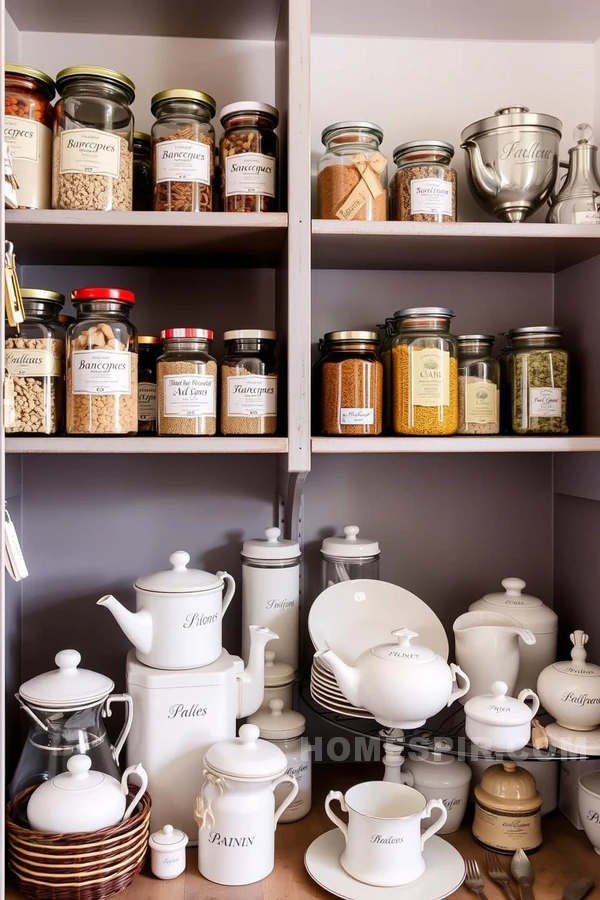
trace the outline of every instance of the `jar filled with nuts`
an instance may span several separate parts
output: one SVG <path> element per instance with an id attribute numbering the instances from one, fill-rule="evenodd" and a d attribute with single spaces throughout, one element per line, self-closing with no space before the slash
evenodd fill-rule
<path id="1" fill-rule="evenodd" d="M 227 331 L 223 336 L 226 352 L 221 367 L 221 430 L 224 435 L 264 435 L 275 434 L 277 427 L 277 379 L 275 357 L 277 334 L 273 331 L 250 329 Z"/>
<path id="2" fill-rule="evenodd" d="M 320 347 L 323 354 L 320 367 L 321 391 L 322 431 L 324 435 L 381 435 L 383 411 L 383 367 L 378 354 L 378 334 L 371 331 L 338 331 L 326 333 Z"/>
<path id="3" fill-rule="evenodd" d="M 93 287 L 74 290 L 71 297 L 77 313 L 76 321 L 69 327 L 67 334 L 67 433 L 75 435 L 136 435 L 138 426 L 138 400 L 137 383 L 138 361 L 137 331 L 129 320 L 130 311 L 135 302 L 135 295 L 130 291 L 116 288 Z"/>
<path id="4" fill-rule="evenodd" d="M 398 221 L 456 222 L 456 190 L 457 180 L 456 171 L 449 165 L 454 154 L 454 148 L 450 143 L 429 140 L 404 143 L 395 148 L 393 155 L 394 161 L 398 168 L 393 178 L 392 193 L 393 218 Z"/>
<path id="5" fill-rule="evenodd" d="M 322 134 L 322 141 L 327 150 L 318 163 L 318 186 L 319 218 L 324 219 L 383 221 L 387 220 L 387 161 L 379 149 L 383 136 L 382 128 L 369 122 L 350 121 L 335 123 L 325 128 Z"/>
<path id="6" fill-rule="evenodd" d="M 240 101 L 225 106 L 221 111 L 220 120 L 224 130 L 220 144 L 220 161 L 222 206 L 224 211 L 255 212 L 273 212 L 278 210 L 278 138 L 274 131 L 280 118 L 277 109 L 266 103 L 254 101 Z"/>
<path id="7" fill-rule="evenodd" d="M 151 135 L 141 132 L 134 132 L 133 137 L 133 211 L 148 211 L 152 210 L 153 197 L 152 170 Z"/>
<path id="8" fill-rule="evenodd" d="M 55 107 L 52 205 L 54 209 L 103 210 L 132 210 L 133 154 L 133 114 L 130 107 L 135 95 L 135 86 L 131 80 L 117 71 L 94 66 L 76 66 L 60 71 L 57 76 L 57 88 L 61 96 Z"/>
<path id="9" fill-rule="evenodd" d="M 156 379 L 157 361 L 162 352 L 162 346 L 160 337 L 141 335 L 138 338 L 138 431 L 147 435 L 156 433 L 157 419 L 157 392 Z"/>
<path id="10" fill-rule="evenodd" d="M 212 187 L 214 171 L 214 129 L 211 123 L 216 111 L 215 100 L 209 95 L 197 90 L 176 89 L 159 92 L 151 100 L 151 110 L 157 121 L 152 128 L 153 158 L 154 210 L 163 211 L 195 212 L 212 210 Z"/>
<path id="11" fill-rule="evenodd" d="M 5 343 L 5 366 L 7 382 L 7 394 L 13 396 L 13 410 L 7 409 L 5 415 L 5 430 L 7 434 L 37 434 L 50 435 L 58 433 L 62 428 L 64 385 L 64 339 L 55 317 L 64 304 L 64 296 L 57 292 L 23 287 L 21 291 L 25 313 L 25 319 L 18 332 L 7 325 Z"/>
<path id="12" fill-rule="evenodd" d="M 213 339 L 213 331 L 200 328 L 172 328 L 161 332 L 164 351 L 157 364 L 158 410 L 158 435 L 214 435 L 216 431 L 217 361 L 208 353 Z"/>
<path id="13" fill-rule="evenodd" d="M 458 336 L 458 378 L 459 434 L 498 434 L 500 426 L 499 415 L 500 399 L 500 368 L 498 360 L 492 357 L 492 349 L 495 339 L 493 335 L 472 334 Z"/>
<path id="14" fill-rule="evenodd" d="M 13 172 L 18 183 L 17 200 L 19 208 L 47 209 L 51 207 L 52 152 L 52 133 L 54 110 L 51 103 L 55 94 L 55 85 L 53 80 L 43 72 L 29 67 L 15 64 L 5 64 L 5 104 L 4 141 L 11 155 Z"/>

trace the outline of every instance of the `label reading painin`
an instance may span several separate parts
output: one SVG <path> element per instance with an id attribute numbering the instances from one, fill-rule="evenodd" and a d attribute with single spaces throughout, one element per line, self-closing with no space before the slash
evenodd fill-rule
<path id="1" fill-rule="evenodd" d="M 465 392 L 465 422 L 469 424 L 498 424 L 498 392 L 496 384 L 483 380 L 468 383 Z"/>
<path id="2" fill-rule="evenodd" d="M 411 184 L 411 204 L 410 211 L 411 215 L 418 214 L 438 214 L 449 216 L 453 216 L 453 184 L 443 179 L 433 178 L 425 178 L 423 179 L 412 179 Z"/>
<path id="3" fill-rule="evenodd" d="M 277 376 L 266 376 L 250 375 L 248 376 L 231 376 L 227 378 L 227 415 L 231 417 L 239 417 L 256 418 L 276 415 L 277 409 Z"/>
<path id="4" fill-rule="evenodd" d="M 216 404 L 215 375 L 163 375 L 163 390 L 164 416 L 184 418 L 214 417 L 216 413 Z"/>
<path id="5" fill-rule="evenodd" d="M 157 388 L 155 383 L 140 382 L 138 386 L 138 421 L 155 421 L 157 417 Z"/>
<path id="6" fill-rule="evenodd" d="M 129 395 L 131 391 L 131 356 L 129 352 L 109 350 L 84 350 L 71 352 L 71 390 L 73 394 L 92 395 Z"/>
<path id="7" fill-rule="evenodd" d="M 118 178 L 120 170 L 121 138 L 107 132 L 94 129 L 74 129 L 61 132 L 60 139 L 59 174 L 78 173 L 89 175 L 100 175 L 108 177 Z"/>
<path id="8" fill-rule="evenodd" d="M 529 413 L 531 417 L 560 417 L 562 414 L 562 390 L 559 388 L 530 388 L 529 395 Z"/>
<path id="9" fill-rule="evenodd" d="M 32 377 L 61 376 L 62 372 L 62 359 L 48 350 L 8 349 L 5 352 L 5 367 L 10 376 L 23 378 Z"/>
<path id="10" fill-rule="evenodd" d="M 160 141 L 155 144 L 155 181 L 159 183 L 172 181 L 195 182 L 210 184 L 210 174 L 211 146 L 198 141 L 182 140 Z"/>
<path id="11" fill-rule="evenodd" d="M 448 406 L 450 402 L 450 377 L 449 364 L 450 356 L 449 352 L 432 347 L 433 348 L 417 349 L 410 348 L 411 402 L 412 406 L 423 406 L 432 407 Z"/>
<path id="12" fill-rule="evenodd" d="M 274 158 L 258 153 L 240 153 L 227 157 L 225 161 L 225 174 L 226 196 L 241 195 L 264 195 L 272 198 L 276 196 L 276 162 Z"/>
<path id="13" fill-rule="evenodd" d="M 374 408 L 340 408 L 340 425 L 374 425 Z"/>

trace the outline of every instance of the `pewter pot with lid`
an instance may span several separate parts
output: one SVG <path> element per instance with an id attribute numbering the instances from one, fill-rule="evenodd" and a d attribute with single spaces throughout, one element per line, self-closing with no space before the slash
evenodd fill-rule
<path id="1" fill-rule="evenodd" d="M 574 128 L 573 136 L 577 144 L 569 150 L 569 163 L 560 162 L 561 167 L 567 168 L 565 179 L 557 194 L 549 198 L 550 209 L 547 216 L 547 222 L 559 224 L 600 224 L 600 176 L 597 157 L 598 148 L 590 143 L 593 133 L 591 126 L 586 123 L 581 123 Z"/>
<path id="2" fill-rule="evenodd" d="M 555 117 L 531 112 L 524 105 L 499 108 L 494 115 L 471 124 L 461 133 L 462 145 L 468 156 L 467 175 L 472 195 L 483 209 L 502 221 L 522 222 L 535 212 L 549 197 L 557 178 L 559 145 L 561 136 L 562 122 Z"/>

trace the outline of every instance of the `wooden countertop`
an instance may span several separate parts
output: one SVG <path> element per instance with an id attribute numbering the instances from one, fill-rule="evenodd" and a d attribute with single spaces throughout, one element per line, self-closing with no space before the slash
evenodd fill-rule
<path id="1" fill-rule="evenodd" d="M 162 881 L 153 877 L 148 867 L 127 890 L 118 895 L 121 900 L 325 900 L 331 896 L 312 881 L 304 868 L 304 853 L 309 844 L 321 833 L 331 828 L 331 823 L 324 812 L 323 799 L 329 789 L 345 790 L 359 781 L 381 776 L 367 765 L 316 765 L 312 812 L 298 823 L 279 825 L 276 835 L 276 864 L 273 873 L 264 881 L 251 885 L 235 887 L 213 884 L 202 878 L 197 869 L 197 849 L 188 849 L 188 863 L 185 875 L 171 881 Z M 536 876 L 534 888 L 536 900 L 561 900 L 564 887 L 572 879 L 586 875 L 595 878 L 597 885 L 588 896 L 591 900 L 600 900 L 600 857 L 594 851 L 583 832 L 578 831 L 557 811 L 543 819 L 544 846 L 531 857 Z M 459 832 L 445 836 L 466 858 L 475 858 L 483 865 L 486 852 L 473 841 L 469 822 Z M 488 900 L 500 900 L 505 897 L 500 888 L 484 876 Z M 472 900 L 476 896 L 463 886 L 452 895 L 452 900 Z M 19 900 L 21 895 L 9 884 L 5 900 Z M 513 890 L 518 897 L 516 884 Z"/>

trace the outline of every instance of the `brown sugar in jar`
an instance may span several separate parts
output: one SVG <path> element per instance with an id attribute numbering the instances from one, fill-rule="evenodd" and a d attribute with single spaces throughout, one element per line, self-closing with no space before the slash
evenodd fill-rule
<path id="1" fill-rule="evenodd" d="M 322 345 L 323 355 L 320 367 L 321 388 L 322 430 L 323 435 L 380 435 L 382 430 L 383 400 L 383 367 L 377 352 L 378 336 L 376 332 L 366 331 L 339 331 L 326 334 Z"/>
<path id="2" fill-rule="evenodd" d="M 322 140 L 327 150 L 318 163 L 318 188 L 319 218 L 364 221 L 385 221 L 387 217 L 387 160 L 378 149 L 383 138 L 383 132 L 378 126 L 367 122 L 341 122 L 330 125 L 323 131 Z"/>

